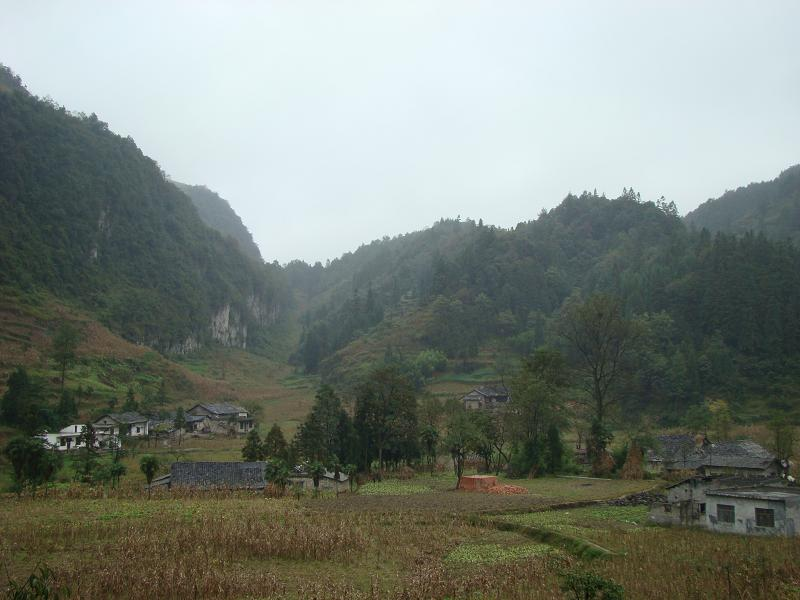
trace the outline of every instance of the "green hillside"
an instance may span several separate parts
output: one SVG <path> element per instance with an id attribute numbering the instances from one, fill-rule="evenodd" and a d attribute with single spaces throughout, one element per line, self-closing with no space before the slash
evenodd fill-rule
<path id="1" fill-rule="evenodd" d="M 771 238 L 779 240 L 791 239 L 796 242 L 800 241 L 800 165 L 796 165 L 785 170 L 774 180 L 751 184 L 725 193 L 721 197 L 707 201 L 686 216 L 686 222 L 699 229 L 706 228 L 712 231 L 722 231 L 741 234 L 751 231 L 762 232 Z"/>
<path id="2" fill-rule="evenodd" d="M 450 358 L 450 369 L 467 370 L 486 367 L 486 348 L 495 348 L 492 360 L 515 360 L 546 344 L 570 351 L 559 334 L 560 313 L 569 301 L 598 291 L 620 297 L 629 316 L 642 324 L 643 335 L 618 394 L 629 408 L 645 409 L 671 420 L 707 397 L 719 395 L 737 403 L 741 410 L 758 418 L 784 402 L 796 405 L 800 340 L 800 255 L 796 247 L 749 234 L 741 237 L 690 231 L 678 217 L 672 204 L 644 202 L 631 190 L 614 200 L 588 193 L 567 197 L 558 207 L 508 231 L 471 221 L 442 221 L 427 230 L 367 245 L 324 268 L 289 264 L 287 277 L 315 297 L 304 320 L 304 334 L 294 359 L 297 365 L 337 382 L 364 371 L 368 363 L 384 362 L 387 350 L 399 350 L 406 358 L 425 348 L 441 350 Z"/>
<path id="3" fill-rule="evenodd" d="M 190 185 L 177 182 L 172 182 L 189 197 L 196 208 L 200 217 L 206 225 L 219 232 L 224 236 L 229 236 L 236 241 L 240 250 L 246 255 L 258 261 L 263 262 L 262 256 L 249 231 L 245 226 L 239 216 L 225 199 L 202 185 Z"/>
<path id="4" fill-rule="evenodd" d="M 279 268 L 257 262 L 242 253 L 237 242 L 205 226 L 189 198 L 167 180 L 156 162 L 144 155 L 132 140 L 115 134 L 95 115 L 73 114 L 54 103 L 36 98 L 17 85 L 0 85 L 0 247 L 0 285 L 32 289 L 39 288 L 78 303 L 123 337 L 168 353 L 185 353 L 214 341 L 229 346 L 244 347 L 262 342 L 289 302 L 289 294 Z M 3 81 L 16 81 L 6 69 Z"/>

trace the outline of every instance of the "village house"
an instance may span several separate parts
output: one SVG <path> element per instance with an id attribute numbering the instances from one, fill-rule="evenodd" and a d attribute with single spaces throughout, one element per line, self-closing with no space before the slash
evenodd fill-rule
<path id="1" fill-rule="evenodd" d="M 652 522 L 663 525 L 678 525 L 702 527 L 713 531 L 757 535 L 779 535 L 794 536 L 800 534 L 800 489 L 784 478 L 734 477 L 711 477 L 699 475 L 668 486 L 666 502 L 653 503 L 650 507 L 649 517 Z"/>
<path id="2" fill-rule="evenodd" d="M 461 399 L 466 410 L 479 410 L 484 409 L 493 410 L 506 405 L 510 399 L 509 391 L 503 384 L 480 386 L 475 388 Z"/>
<path id="3" fill-rule="evenodd" d="M 245 408 L 229 403 L 205 403 L 196 405 L 187 411 L 187 429 L 191 424 L 191 431 L 210 433 L 232 433 L 246 434 L 253 428 L 254 424 L 253 418 Z"/>
<path id="4" fill-rule="evenodd" d="M 746 488 L 711 490 L 705 493 L 708 499 L 707 512 L 708 528 L 713 531 L 757 535 L 774 535 L 793 536 L 800 535 L 800 487 L 781 487 L 765 485 Z"/>
<path id="5" fill-rule="evenodd" d="M 84 426 L 83 424 L 72 424 L 62 429 L 58 432 L 54 433 L 45 432 L 38 437 L 43 439 L 48 447 L 60 451 L 66 451 L 85 447 L 85 443 L 80 440 Z"/>
<path id="6" fill-rule="evenodd" d="M 123 413 L 113 413 L 104 415 L 93 423 L 96 433 L 100 437 L 116 438 L 120 436 L 145 437 L 149 434 L 149 421 L 147 417 L 135 412 L 127 412 Z"/>
<path id="7" fill-rule="evenodd" d="M 763 485 L 786 485 L 786 481 L 778 478 L 730 477 L 696 475 L 671 484 L 665 488 L 666 496 L 666 501 L 662 503 L 656 503 L 650 506 L 650 520 L 659 524 L 668 525 L 707 526 L 706 518 L 708 511 L 708 504 L 707 493 L 714 490 Z"/>
<path id="8" fill-rule="evenodd" d="M 262 490 L 267 486 L 267 462 L 176 462 L 171 465 L 170 473 L 154 479 L 151 483 L 151 488 L 188 488 L 204 490 L 222 489 L 227 490 L 247 489 Z M 333 472 L 327 471 L 320 479 L 319 490 L 345 491 L 349 485 L 349 477 L 341 472 L 337 478 Z M 297 466 L 290 473 L 289 484 L 295 488 L 313 490 L 313 479 L 302 466 Z"/>
<path id="9" fill-rule="evenodd" d="M 657 437 L 658 448 L 648 453 L 647 462 L 650 469 L 667 475 L 686 472 L 694 472 L 704 476 L 777 477 L 783 470 L 780 461 L 767 450 L 752 440 L 738 440 L 712 443 L 704 436 L 682 435 L 667 435 Z"/>
<path id="10" fill-rule="evenodd" d="M 221 489 L 230 490 L 243 489 L 264 490 L 266 483 L 266 462 L 176 462 L 171 465 L 170 473 L 152 480 L 151 487 L 183 488 L 204 489 Z"/>

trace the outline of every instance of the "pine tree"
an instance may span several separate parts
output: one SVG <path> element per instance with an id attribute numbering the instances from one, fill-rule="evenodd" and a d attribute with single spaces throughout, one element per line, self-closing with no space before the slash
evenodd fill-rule
<path id="1" fill-rule="evenodd" d="M 253 462 L 263 460 L 264 456 L 264 448 L 263 448 L 260 436 L 256 428 L 252 428 L 248 433 L 246 437 L 245 443 L 242 449 L 242 456 L 244 461 L 249 462 Z"/>
<path id="2" fill-rule="evenodd" d="M 270 429 L 264 439 L 263 446 L 263 452 L 268 459 L 274 459 L 287 460 L 288 456 L 288 446 L 281 428 L 276 422 Z"/>

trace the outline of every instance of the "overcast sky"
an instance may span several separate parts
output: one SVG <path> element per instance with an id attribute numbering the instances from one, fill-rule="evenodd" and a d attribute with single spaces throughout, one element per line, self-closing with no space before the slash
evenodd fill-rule
<path id="1" fill-rule="evenodd" d="M 684 213 L 711 197 L 754 180 L 770 179 L 800 160 L 800 1 L 523 2 L 454 0 L 222 2 L 0 1 L 0 60 L 16 71 L 34 94 L 48 95 L 71 110 L 97 113 L 117 133 L 129 135 L 175 179 L 205 184 L 227 199 L 248 225 L 266 260 L 325 260 L 371 240 L 427 227 L 440 217 L 470 217 L 506 227 L 535 218 L 541 209 L 556 206 L 567 193 L 595 189 L 612 197 L 631 185 L 647 200 L 663 195 Z"/>

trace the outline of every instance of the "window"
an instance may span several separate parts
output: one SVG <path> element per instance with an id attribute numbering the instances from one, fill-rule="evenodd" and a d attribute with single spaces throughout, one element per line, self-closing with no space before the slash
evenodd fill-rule
<path id="1" fill-rule="evenodd" d="M 138 435 L 141 431 L 140 427 L 137 426 L 136 428 L 136 432 Z"/>
<path id="2" fill-rule="evenodd" d="M 699 506 L 699 513 L 702 514 L 706 514 L 706 504 L 704 503 L 700 503 Z"/>
<path id="3" fill-rule="evenodd" d="M 756 525 L 760 527 L 774 527 L 774 509 L 755 508 Z"/>
<path id="4" fill-rule="evenodd" d="M 60 443 L 60 446 L 65 446 L 67 445 L 67 441 L 66 438 L 63 437 L 59 439 Z"/>
<path id="5" fill-rule="evenodd" d="M 718 522 L 725 523 L 735 523 L 735 507 L 731 505 L 717 504 L 717 518 Z"/>

